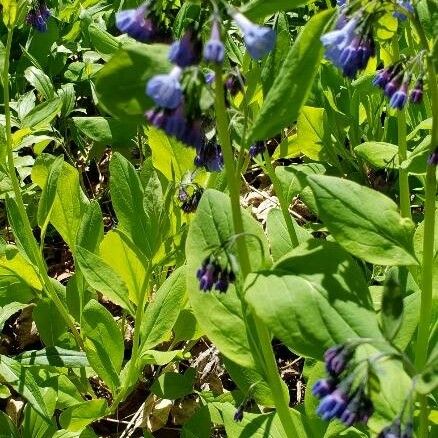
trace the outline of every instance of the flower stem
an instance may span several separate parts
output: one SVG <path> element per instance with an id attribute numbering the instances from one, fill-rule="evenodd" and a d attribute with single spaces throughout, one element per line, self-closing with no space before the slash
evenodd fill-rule
<path id="1" fill-rule="evenodd" d="M 33 236 L 32 229 L 28 218 L 23 200 L 19 183 L 14 164 L 13 151 L 13 145 L 11 127 L 11 120 L 9 86 L 9 72 L 10 56 L 13 34 L 13 29 L 8 29 L 7 41 L 5 49 L 4 66 L 2 75 L 4 102 L 6 140 L 6 152 L 8 167 L 8 175 L 11 181 L 15 199 L 23 228 L 22 232 L 28 236 L 28 240 L 31 246 L 32 260 L 36 265 L 40 279 L 48 296 L 52 301 L 60 314 L 70 329 L 79 347 L 83 349 L 83 341 L 73 322 L 68 310 L 58 296 L 51 279 L 47 273 L 46 265 L 37 243 Z"/>
<path id="2" fill-rule="evenodd" d="M 407 135 L 406 117 L 405 108 L 397 112 L 398 145 L 399 165 L 399 186 L 400 206 L 400 210 L 402 217 L 411 218 L 409 179 L 408 169 L 401 168 L 401 163 L 407 159 L 407 143 L 406 139 Z M 398 38 L 396 34 L 393 40 L 393 49 L 394 61 L 398 61 L 400 57 Z"/>
<path id="3" fill-rule="evenodd" d="M 435 221 L 436 199 L 436 166 L 432 164 L 428 164 L 426 173 L 425 184 L 424 225 L 422 271 L 421 285 L 422 289 L 419 322 L 415 351 L 415 363 L 417 370 L 421 371 L 424 367 L 427 361 L 429 339 L 432 314 L 433 276 L 433 264 L 435 252 L 434 244 L 435 238 Z M 427 74 L 429 85 L 429 91 L 431 95 L 432 117 L 432 126 L 430 150 L 431 154 L 438 145 L 438 86 L 436 73 L 429 43 L 416 13 L 412 18 L 412 22 L 420 39 L 421 44 L 428 54 L 426 58 L 427 64 Z M 428 410 L 427 401 L 425 396 L 421 396 L 419 400 L 420 402 L 420 423 L 418 437 L 423 438 L 428 437 Z"/>
<path id="4" fill-rule="evenodd" d="M 229 122 L 226 110 L 221 66 L 216 66 L 215 71 L 215 103 L 218 139 L 222 147 L 222 151 L 224 158 L 226 176 L 230 194 L 234 231 L 235 233 L 244 235 L 244 231 L 240 205 L 240 177 L 236 174 L 233 151 L 229 131 Z M 272 393 L 277 412 L 284 429 L 285 433 L 288 438 L 294 438 L 303 436 L 299 432 L 299 428 L 295 426 L 294 419 L 290 414 L 287 396 L 283 390 L 282 382 L 277 370 L 277 366 L 271 344 L 271 338 L 268 329 L 255 314 L 248 315 L 252 321 L 256 331 L 258 344 L 254 348 L 260 348 L 263 361 L 263 366 L 268 383 Z M 245 278 L 251 271 L 251 267 L 247 247 L 244 238 L 236 240 L 237 251 L 243 277 Z"/>
<path id="5" fill-rule="evenodd" d="M 279 201 L 280 206 L 289 234 L 293 247 L 299 246 L 298 236 L 293 223 L 292 218 L 289 212 L 289 206 L 278 178 L 273 167 L 269 153 L 266 149 L 263 155 L 265 162 L 265 168 L 268 175 L 273 185 L 274 189 Z"/>

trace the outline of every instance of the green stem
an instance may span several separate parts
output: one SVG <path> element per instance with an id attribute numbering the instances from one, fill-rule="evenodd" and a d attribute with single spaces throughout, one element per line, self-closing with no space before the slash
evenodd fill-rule
<path id="1" fill-rule="evenodd" d="M 285 221 L 292 244 L 295 247 L 299 245 L 298 236 L 293 223 L 292 218 L 289 212 L 289 205 L 285 196 L 279 180 L 272 165 L 271 158 L 268 151 L 266 149 L 263 155 L 265 162 L 265 168 L 268 175 L 273 185 L 276 194 L 278 198 L 281 210 Z"/>
<path id="2" fill-rule="evenodd" d="M 427 362 L 428 349 L 432 314 L 433 279 L 433 264 L 435 252 L 434 244 L 435 238 L 435 221 L 436 199 L 436 166 L 432 164 L 428 164 L 426 173 L 425 184 L 425 202 L 424 209 L 425 213 L 424 222 L 423 248 L 422 271 L 422 279 L 421 284 L 422 288 L 419 323 L 415 350 L 416 354 L 415 359 L 415 363 L 417 370 L 422 370 Z M 415 27 L 423 47 L 427 52 L 427 74 L 429 85 L 429 91 L 431 95 L 432 117 L 432 126 L 430 152 L 432 153 L 438 146 L 438 86 L 436 73 L 429 43 L 416 13 L 412 18 L 412 22 Z M 428 408 L 426 396 L 419 397 L 420 405 L 420 422 L 418 438 L 426 438 L 428 435 Z"/>
<path id="3" fill-rule="evenodd" d="M 244 233 L 243 223 L 240 205 L 240 175 L 236 174 L 234 162 L 234 157 L 229 130 L 229 123 L 225 105 L 225 101 L 221 66 L 216 66 L 215 71 L 215 102 L 217 129 L 218 138 L 221 145 L 224 158 L 226 177 L 230 194 L 234 231 L 237 235 Z M 289 438 L 294 438 L 300 436 L 298 427 L 295 426 L 294 419 L 290 414 L 287 396 L 283 391 L 281 378 L 278 373 L 274 354 L 272 348 L 270 335 L 266 326 L 254 314 L 249 316 L 255 328 L 258 339 L 258 346 L 256 343 L 255 348 L 260 348 L 263 361 L 263 366 L 268 383 L 271 390 L 278 414 L 286 435 Z M 239 238 L 236 242 L 237 251 L 241 269 L 244 279 L 251 271 L 251 267 L 247 247 L 244 238 Z"/>
<path id="4" fill-rule="evenodd" d="M 399 170 L 399 185 L 400 207 L 401 215 L 407 218 L 411 218 L 410 195 L 408 170 L 400 167 Z M 401 163 L 407 159 L 407 143 L 406 139 L 407 135 L 406 116 L 405 108 L 397 112 L 398 145 L 399 163 L 401 167 Z M 400 57 L 398 39 L 397 34 L 393 40 L 393 47 L 394 61 L 398 61 Z"/>
<path id="5" fill-rule="evenodd" d="M 8 175 L 11 181 L 15 198 L 23 227 L 23 231 L 29 238 L 33 259 L 38 269 L 38 273 L 45 290 L 71 331 L 79 347 L 83 348 L 83 342 L 66 307 L 59 298 L 50 278 L 47 273 L 45 262 L 40 251 L 37 243 L 33 236 L 32 229 L 28 218 L 23 200 L 19 183 L 14 164 L 13 151 L 13 145 L 11 129 L 11 120 L 9 86 L 9 76 L 10 52 L 12 43 L 13 29 L 8 29 L 7 42 L 5 50 L 4 67 L 2 79 L 3 84 L 5 119 L 7 157 L 8 167 Z"/>

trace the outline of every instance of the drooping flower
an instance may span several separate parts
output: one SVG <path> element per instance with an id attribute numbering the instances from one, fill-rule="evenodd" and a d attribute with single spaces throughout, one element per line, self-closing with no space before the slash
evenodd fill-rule
<path id="1" fill-rule="evenodd" d="M 418 78 L 416 83 L 410 94 L 410 101 L 415 104 L 419 103 L 422 101 L 423 97 L 423 89 L 424 83 L 422 77 Z"/>
<path id="2" fill-rule="evenodd" d="M 226 91 L 227 89 L 231 96 L 235 96 L 238 92 L 242 90 L 242 84 L 239 80 L 237 76 L 233 74 L 230 74 L 227 78 L 225 82 L 225 85 Z"/>
<path id="3" fill-rule="evenodd" d="M 181 103 L 183 98 L 183 94 L 180 79 L 183 70 L 179 67 L 175 66 L 169 74 L 162 74 L 152 77 L 148 82 L 146 88 L 146 94 L 153 99 L 156 105 L 163 108 L 174 109 L 178 107 Z"/>
<path id="4" fill-rule="evenodd" d="M 191 195 L 188 194 L 185 188 L 180 188 L 178 195 L 178 199 L 182 202 L 181 209 L 187 214 L 195 212 L 197 208 L 202 197 L 204 191 L 202 187 L 196 186 L 193 191 Z"/>
<path id="5" fill-rule="evenodd" d="M 327 350 L 324 355 L 325 362 L 327 371 L 330 375 L 334 377 L 338 377 L 346 368 L 348 363 L 352 356 L 353 352 L 349 347 L 342 345 L 337 345 Z"/>
<path id="6" fill-rule="evenodd" d="M 222 171 L 224 164 L 221 146 L 214 142 L 207 142 L 197 150 L 197 155 L 195 158 L 194 162 L 197 167 L 204 167 L 207 171 L 212 172 L 217 172 Z"/>
<path id="7" fill-rule="evenodd" d="M 407 81 L 403 81 L 403 82 L 399 89 L 392 94 L 391 98 L 389 103 L 391 107 L 399 110 L 403 109 L 407 101 L 408 97 L 408 83 Z"/>
<path id="8" fill-rule="evenodd" d="M 47 22 L 51 14 L 46 4 L 42 1 L 39 1 L 35 7 L 30 10 L 26 18 L 27 23 L 40 32 L 47 32 Z"/>
<path id="9" fill-rule="evenodd" d="M 174 41 L 170 47 L 168 56 L 169 60 L 174 64 L 182 68 L 185 68 L 199 63 L 201 55 L 201 48 L 202 44 L 193 31 L 188 30 L 180 40 Z"/>
<path id="10" fill-rule="evenodd" d="M 155 26 L 152 20 L 146 18 L 147 12 L 147 8 L 146 3 L 134 9 L 123 10 L 116 13 L 116 26 L 118 30 L 141 42 L 148 42 L 152 40 L 156 32 Z"/>
<path id="11" fill-rule="evenodd" d="M 348 403 L 348 396 L 345 392 L 340 389 L 336 389 L 324 397 L 319 405 L 317 409 L 317 413 L 323 420 L 327 421 L 332 419 L 336 417 L 340 417 L 346 408 Z"/>
<path id="12" fill-rule="evenodd" d="M 266 149 L 265 144 L 263 141 L 259 141 L 249 147 L 249 151 L 248 151 L 250 158 L 253 158 L 260 154 L 263 154 L 265 150 Z"/>
<path id="13" fill-rule="evenodd" d="M 221 265 L 215 255 L 209 255 L 203 262 L 197 273 L 197 277 L 199 281 L 199 286 L 202 291 L 207 292 L 212 290 L 213 288 L 220 293 L 226 293 L 230 284 L 234 282 L 236 279 L 233 269 L 228 264 L 224 267 Z"/>
<path id="14" fill-rule="evenodd" d="M 240 405 L 236 410 L 234 414 L 233 418 L 235 422 L 241 422 L 243 419 L 244 413 L 244 409 L 243 405 Z"/>
<path id="15" fill-rule="evenodd" d="M 257 60 L 262 58 L 270 52 L 272 51 L 275 45 L 276 37 L 275 31 L 269 27 L 265 26 L 260 26 L 252 22 L 242 14 L 236 11 L 232 16 L 237 25 L 241 30 L 243 32 L 245 45 L 251 57 Z"/>
<path id="16" fill-rule="evenodd" d="M 318 398 L 322 398 L 333 392 L 336 386 L 336 382 L 333 379 L 330 378 L 326 379 L 321 379 L 317 381 L 314 385 L 312 389 L 312 394 Z"/>
<path id="17" fill-rule="evenodd" d="M 411 1 L 409 0 L 397 0 L 397 5 L 403 8 L 409 13 L 414 13 L 414 8 Z M 407 15 L 406 15 L 402 12 L 398 10 L 394 11 L 393 16 L 401 21 L 405 21 L 407 19 Z"/>
<path id="18" fill-rule="evenodd" d="M 204 47 L 204 59 L 209 62 L 219 64 L 223 62 L 225 53 L 225 49 L 220 37 L 219 23 L 216 19 L 213 21 L 210 39 L 207 42 Z"/>

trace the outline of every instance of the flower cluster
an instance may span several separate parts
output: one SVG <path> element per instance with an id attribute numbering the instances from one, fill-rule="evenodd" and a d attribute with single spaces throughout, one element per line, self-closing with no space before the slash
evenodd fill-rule
<path id="1" fill-rule="evenodd" d="M 199 287 L 203 292 L 211 291 L 213 288 L 221 293 L 225 293 L 228 290 L 229 284 L 234 282 L 236 278 L 231 266 L 222 267 L 217 257 L 213 254 L 206 258 L 197 272 L 197 277 L 199 281 Z"/>
<path id="2" fill-rule="evenodd" d="M 318 380 L 313 387 L 312 394 L 321 399 L 317 412 L 322 419 L 328 421 L 336 417 L 346 425 L 350 426 L 356 423 L 366 423 L 373 412 L 373 405 L 366 393 L 364 384 L 354 385 L 351 376 L 346 372 L 349 362 L 353 355 L 353 348 L 343 345 L 339 345 L 326 350 L 325 357 L 326 369 L 329 375 L 328 378 Z"/>
<path id="3" fill-rule="evenodd" d="M 402 110 L 408 101 L 415 104 L 422 102 L 423 92 L 424 82 L 422 72 L 418 77 L 413 88 L 409 92 L 409 88 L 413 77 L 411 70 L 404 68 L 401 62 L 399 62 L 387 67 L 379 70 L 376 74 L 373 80 L 373 84 L 383 90 L 385 95 L 389 98 L 389 105 L 393 108 Z"/>
<path id="4" fill-rule="evenodd" d="M 141 42 L 152 42 L 156 34 L 156 28 L 153 21 L 147 17 L 149 11 L 146 3 L 145 3 L 134 9 L 123 10 L 116 13 L 116 26 L 120 31 Z"/>
<path id="5" fill-rule="evenodd" d="M 197 167 L 204 167 L 207 171 L 212 172 L 218 172 L 222 170 L 224 165 L 223 157 L 222 152 L 220 145 L 212 141 L 204 144 L 199 148 L 197 150 L 197 154 L 195 158 L 194 163 Z"/>
<path id="6" fill-rule="evenodd" d="M 375 56 L 375 45 L 371 30 L 361 11 L 350 17 L 346 17 L 343 6 L 336 25 L 336 29 L 325 34 L 320 38 L 325 50 L 325 57 L 342 70 L 343 74 L 348 77 L 354 78 L 358 72 L 366 68 L 368 62 L 371 57 Z"/>
<path id="7" fill-rule="evenodd" d="M 181 68 L 186 68 L 195 65 L 199 63 L 201 58 L 201 52 L 202 44 L 194 31 L 188 30 L 181 39 L 174 42 L 172 44 L 170 47 L 168 57 L 171 62 L 177 66 Z"/>
<path id="8" fill-rule="evenodd" d="M 250 158 L 255 158 L 257 155 L 262 154 L 264 153 L 265 149 L 266 149 L 265 144 L 263 141 L 259 141 L 254 144 L 253 144 L 249 147 L 249 151 L 248 151 Z"/>
<path id="9" fill-rule="evenodd" d="M 43 1 L 39 1 L 29 12 L 26 18 L 27 23 L 35 29 L 40 32 L 47 32 L 47 22 L 51 14 L 47 6 Z"/>
<path id="10" fill-rule="evenodd" d="M 413 438 L 413 425 L 410 420 L 403 428 L 401 421 L 398 417 L 393 423 L 386 427 L 378 434 L 377 438 Z"/>
<path id="11" fill-rule="evenodd" d="M 178 195 L 178 199 L 181 203 L 181 208 L 186 214 L 195 212 L 198 206 L 204 191 L 204 189 L 197 185 L 193 185 L 194 189 L 190 192 L 187 190 L 187 186 L 184 185 L 179 188 Z"/>

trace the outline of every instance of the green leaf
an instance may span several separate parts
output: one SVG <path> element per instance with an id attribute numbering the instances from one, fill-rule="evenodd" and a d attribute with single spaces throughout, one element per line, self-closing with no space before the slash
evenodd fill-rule
<path id="1" fill-rule="evenodd" d="M 149 219 L 143 207 L 144 191 L 139 177 L 133 165 L 125 158 L 121 154 L 117 153 L 113 155 L 110 164 L 110 187 L 112 203 L 119 222 L 118 228 L 126 233 L 140 250 L 150 259 L 153 255 L 154 250 L 151 245 L 150 238 L 151 232 Z"/>
<path id="2" fill-rule="evenodd" d="M 169 181 L 177 181 L 182 180 L 185 173 L 194 167 L 193 163 L 196 153 L 192 148 L 188 148 L 171 137 L 168 136 L 161 130 L 151 127 L 148 131 L 148 142 L 152 152 L 152 159 L 154 168 L 161 172 Z"/>
<path id="3" fill-rule="evenodd" d="M 0 332 L 2 331 L 7 320 L 13 315 L 28 306 L 26 305 L 28 304 L 17 302 L 11 302 L 3 306 L 0 306 Z M 2 275 L 1 272 L 0 275 Z"/>
<path id="4" fill-rule="evenodd" d="M 148 306 L 143 317 L 141 328 L 141 346 L 140 351 L 149 350 L 165 340 L 169 337 L 169 333 L 178 318 L 186 291 L 186 271 L 185 267 L 180 267 L 163 283 L 157 292 L 153 300 Z"/>
<path id="5" fill-rule="evenodd" d="M 319 214 L 325 225 L 339 244 L 354 255 L 374 264 L 389 265 L 417 265 L 413 247 L 413 236 L 414 226 L 411 220 L 401 217 L 398 211 L 398 207 L 391 199 L 376 191 L 344 179 L 328 176 L 317 175 L 307 177 L 315 196 Z"/>
<path id="6" fill-rule="evenodd" d="M 382 330 L 386 338 L 390 341 L 395 337 L 399 330 L 402 322 L 403 312 L 404 307 L 403 300 L 403 294 L 400 282 L 403 281 L 400 277 L 404 277 L 404 282 L 406 282 L 408 273 L 406 269 L 400 270 L 395 267 L 388 271 L 385 281 L 383 293 L 382 297 L 381 314 Z"/>
<path id="7" fill-rule="evenodd" d="M 135 120 L 140 122 L 144 122 L 144 112 L 153 106 L 153 102 L 145 93 L 146 82 L 154 75 L 168 72 L 171 68 L 167 55 L 168 46 L 157 44 L 148 45 L 142 44 L 134 44 L 117 51 L 114 55 L 98 73 L 95 84 L 97 97 L 100 105 L 108 113 L 119 119 Z"/>
<path id="8" fill-rule="evenodd" d="M 77 236 L 77 246 L 81 246 L 91 252 L 96 252 L 103 238 L 104 232 L 104 227 L 101 209 L 98 200 L 93 200 L 86 206 L 85 211 L 79 226 Z"/>
<path id="9" fill-rule="evenodd" d="M 27 351 L 14 358 L 23 366 L 32 366 L 36 365 L 41 366 L 50 366 L 70 368 L 89 366 L 88 361 L 84 352 L 69 350 L 58 347 L 47 347 L 41 350 Z"/>
<path id="10" fill-rule="evenodd" d="M 58 91 L 58 95 L 62 102 L 61 116 L 66 117 L 73 111 L 75 106 L 76 96 L 75 92 L 74 85 L 69 83 L 62 85 Z"/>
<path id="11" fill-rule="evenodd" d="M 395 168 L 399 165 L 398 148 L 397 146 L 389 143 L 381 142 L 365 142 L 355 147 L 354 150 L 358 156 L 377 169 L 389 168 L 390 169 Z"/>
<path id="12" fill-rule="evenodd" d="M 73 124 L 78 130 L 92 140 L 99 143 L 106 145 L 129 147 L 129 146 L 133 147 L 135 144 L 132 139 L 136 136 L 138 124 L 136 122 L 128 121 L 121 121 L 106 117 L 72 117 Z"/>
<path id="13" fill-rule="evenodd" d="M 83 309 L 81 325 L 81 328 L 85 338 L 85 348 L 87 357 L 91 365 L 98 375 L 113 391 L 119 386 L 119 375 L 122 365 L 124 353 L 124 343 L 121 331 L 110 312 L 95 300 L 90 300 Z"/>
<path id="14" fill-rule="evenodd" d="M 275 13 L 282 11 L 288 11 L 312 2 L 315 0 L 278 0 L 274 1 L 258 0 L 252 0 L 248 2 L 241 8 L 241 12 L 245 14 L 249 19 L 256 20 Z"/>
<path id="15" fill-rule="evenodd" d="M 275 262 L 294 248 L 281 209 L 275 208 L 269 211 L 266 224 L 266 230 L 271 248 L 271 252 Z M 296 223 L 295 219 L 291 218 L 298 238 L 299 244 L 311 239 L 312 239 L 312 235 L 307 231 Z"/>
<path id="16" fill-rule="evenodd" d="M 4 433 L 5 433 L 4 437 L 13 438 L 20 438 L 20 436 L 19 432 L 17 428 L 10 418 L 4 412 L 0 411 L 0 430 Z"/>
<path id="17" fill-rule="evenodd" d="M 146 291 L 142 289 L 144 280 L 146 275 L 146 267 L 142 257 L 138 249 L 129 240 L 126 236 L 116 230 L 112 230 L 106 234 L 100 246 L 100 255 L 103 261 L 117 274 L 127 287 L 129 294 L 129 298 L 133 303 L 137 304 L 141 296 Z"/>
<path id="18" fill-rule="evenodd" d="M 106 59 L 108 55 L 112 55 L 120 49 L 121 45 L 120 41 L 109 33 L 95 24 L 96 23 L 91 23 L 87 28 L 92 44 L 95 49 L 100 54 Z"/>
<path id="19" fill-rule="evenodd" d="M 173 328 L 174 334 L 173 342 L 175 344 L 182 341 L 196 340 L 202 337 L 204 333 L 200 328 L 192 309 L 182 309 L 178 316 L 178 317 Z"/>
<path id="20" fill-rule="evenodd" d="M 63 156 L 58 156 L 54 161 L 50 168 L 48 176 L 47 181 L 42 192 L 38 207 L 37 218 L 39 227 L 46 227 L 50 218 L 50 214 L 56 197 L 58 181 L 63 169 L 64 161 Z"/>
<path id="21" fill-rule="evenodd" d="M 158 397 L 172 400 L 176 400 L 192 393 L 193 391 L 193 386 L 196 375 L 196 370 L 193 368 L 188 368 L 186 372 L 183 374 L 168 372 L 161 374 L 154 382 L 151 387 L 151 392 L 158 396 Z"/>
<path id="22" fill-rule="evenodd" d="M 367 285 L 360 270 L 351 256 L 335 243 L 312 240 L 298 247 L 275 265 L 273 270 L 249 275 L 246 284 L 246 300 L 256 314 L 272 331 L 274 335 L 293 351 L 304 356 L 308 356 L 322 360 L 324 351 L 335 344 L 340 344 L 352 338 L 364 337 L 376 339 L 383 339 L 380 332 Z M 269 300 L 265 297 L 269 290 Z"/>
<path id="23" fill-rule="evenodd" d="M 258 378 L 253 383 L 259 381 L 265 383 L 262 377 L 261 372 L 252 356 L 243 314 L 242 303 L 238 297 L 234 285 L 230 285 L 226 294 L 220 294 L 216 292 L 204 293 L 199 290 L 199 282 L 196 277 L 196 273 L 203 261 L 211 252 L 213 247 L 220 246 L 234 235 L 230 200 L 228 196 L 215 190 L 209 189 L 204 192 L 198 208 L 196 216 L 190 225 L 186 244 L 187 266 L 187 288 L 190 302 L 196 317 L 203 331 L 218 348 L 224 356 L 236 363 L 253 371 L 253 375 L 258 374 Z M 251 258 L 252 269 L 256 270 L 267 266 L 270 262 L 268 257 L 269 251 L 265 236 L 259 224 L 246 212 L 242 210 L 244 230 L 250 235 L 258 236 L 262 244 L 262 249 L 258 240 L 252 236 L 246 237 L 246 241 Z M 268 397 L 263 399 L 262 404 L 271 405 L 273 400 Z M 254 393 L 256 399 L 260 394 L 256 385 Z"/>
<path id="24" fill-rule="evenodd" d="M 157 365 L 162 366 L 166 365 L 175 360 L 180 360 L 184 358 L 184 354 L 183 350 L 162 351 L 154 350 L 147 350 L 142 352 L 139 358 L 140 363 L 142 368 L 146 365 Z"/>
<path id="25" fill-rule="evenodd" d="M 262 107 L 249 133 L 250 141 L 267 139 L 275 136 L 284 128 L 297 120 L 299 113 L 306 100 L 307 96 L 314 81 L 322 55 L 322 45 L 320 41 L 320 37 L 333 14 L 333 10 L 327 10 L 311 18 L 302 31 L 287 55 L 282 68 L 275 80 L 266 97 Z M 272 118 L 272 114 L 277 115 Z"/>
<path id="26" fill-rule="evenodd" d="M 53 85 L 49 77 L 41 70 L 33 66 L 32 66 L 25 69 L 24 75 L 27 81 L 47 100 L 53 99 L 55 97 L 55 93 Z"/>
<path id="27" fill-rule="evenodd" d="M 84 428 L 89 424 L 101 417 L 105 415 L 107 407 L 106 399 L 96 399 L 84 402 L 68 408 L 61 413 L 59 420 L 62 427 L 70 431 L 75 432 L 81 431 Z"/>
<path id="28" fill-rule="evenodd" d="M 41 391 L 30 371 L 25 367 L 24 367 L 18 362 L 4 355 L 0 355 L 0 377 L 3 382 L 8 384 L 21 395 L 28 400 L 28 401 L 37 412 L 48 421 L 50 421 L 44 399 L 41 393 Z"/>
<path id="29" fill-rule="evenodd" d="M 102 293 L 115 303 L 121 306 L 132 314 L 134 314 L 133 307 L 129 300 L 129 293 L 126 285 L 120 277 L 115 273 L 113 269 L 104 262 L 102 258 L 81 247 L 77 247 L 76 260 L 83 275 L 91 287 Z"/>
<path id="30" fill-rule="evenodd" d="M 22 120 L 22 128 L 30 128 L 35 131 L 45 128 L 49 127 L 54 118 L 60 113 L 62 106 L 63 101 L 59 98 L 53 98 L 42 103 L 33 108 Z"/>

